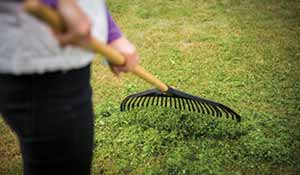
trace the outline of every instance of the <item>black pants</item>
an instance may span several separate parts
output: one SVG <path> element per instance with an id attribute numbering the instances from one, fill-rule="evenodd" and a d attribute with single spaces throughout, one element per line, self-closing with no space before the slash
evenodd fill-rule
<path id="1" fill-rule="evenodd" d="M 68 174 L 73 175 L 86 175 L 90 174 L 92 157 L 93 137 L 93 123 L 94 125 L 91 97 L 92 93 L 90 85 L 90 65 L 84 68 L 70 71 L 65 73 L 59 72 L 40 75 L 26 75 L 16 76 L 0 74 L 0 111 L 5 121 L 16 134 L 19 140 L 21 149 L 25 175 L 64 175 Z"/>

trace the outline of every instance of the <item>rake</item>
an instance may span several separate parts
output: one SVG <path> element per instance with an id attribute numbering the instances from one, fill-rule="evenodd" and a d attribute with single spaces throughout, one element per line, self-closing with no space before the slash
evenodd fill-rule
<path id="1" fill-rule="evenodd" d="M 138 93 L 127 96 L 122 102 L 120 106 L 121 111 L 131 110 L 131 109 L 140 107 L 157 106 L 174 108 L 179 110 L 183 110 L 200 113 L 207 114 L 218 117 L 225 116 L 226 118 L 230 118 L 239 122 L 241 121 L 241 116 L 234 111 L 230 108 L 220 103 L 214 102 L 214 101 L 195 96 L 178 90 L 167 85 L 152 75 L 139 65 L 136 65 L 131 72 L 156 87 L 157 88 Z M 46 22 L 52 27 L 57 30 L 61 31 L 65 31 L 66 28 L 60 15 L 56 12 L 47 6 L 40 3 L 39 0 L 33 1 L 31 0 L 26 2 L 24 6 L 27 11 L 33 15 Z M 95 38 L 91 37 L 89 44 L 86 48 L 96 53 L 99 53 L 105 56 L 112 64 L 122 65 L 126 62 L 122 55 L 110 47 L 96 40 Z"/>

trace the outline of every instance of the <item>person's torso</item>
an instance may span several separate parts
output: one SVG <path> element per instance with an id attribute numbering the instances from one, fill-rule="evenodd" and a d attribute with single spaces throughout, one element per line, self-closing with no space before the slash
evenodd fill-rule
<path id="1" fill-rule="evenodd" d="M 90 64 L 95 55 L 82 49 L 69 46 L 62 49 L 59 44 L 53 36 L 52 32 L 47 26 L 28 14 L 22 10 L 21 3 L 15 2 L 0 2 L 0 73 L 19 74 L 28 74 L 49 72 L 58 71 L 65 71 L 83 67 Z M 106 43 L 108 30 L 107 24 L 106 9 L 104 0 L 78 0 L 79 5 L 91 19 L 93 24 L 92 31 L 92 35 Z"/>

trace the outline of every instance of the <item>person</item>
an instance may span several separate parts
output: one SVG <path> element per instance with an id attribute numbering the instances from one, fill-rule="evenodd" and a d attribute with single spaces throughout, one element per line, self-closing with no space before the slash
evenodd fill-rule
<path id="1" fill-rule="evenodd" d="M 46 25 L 42 23 L 22 10 L 22 0 L 6 0 L 0 2 L 0 112 L 5 122 L 16 133 L 20 147 L 25 175 L 69 174 L 76 175 L 87 175 L 91 173 L 91 167 L 93 148 L 94 126 L 92 95 L 90 80 L 90 65 L 95 55 L 77 46 L 84 46 L 92 35 L 114 48 L 123 54 L 125 58 L 125 64 L 121 66 L 110 64 L 113 72 L 117 74 L 129 71 L 138 63 L 138 55 L 136 49 L 120 31 L 106 7 L 103 0 L 43 0 L 44 3 L 50 6 L 60 14 L 66 23 L 67 29 L 64 33 L 53 31 Z"/>

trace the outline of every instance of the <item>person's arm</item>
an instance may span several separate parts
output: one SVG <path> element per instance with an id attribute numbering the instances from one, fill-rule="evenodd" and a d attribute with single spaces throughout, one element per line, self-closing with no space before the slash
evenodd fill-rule
<path id="1" fill-rule="evenodd" d="M 124 65 L 120 66 L 110 64 L 110 67 L 113 73 L 117 75 L 122 72 L 127 72 L 133 69 L 138 63 L 139 57 L 135 47 L 134 46 L 131 42 L 129 42 L 127 38 L 123 36 L 123 35 L 120 29 L 113 19 L 107 8 L 107 12 L 108 30 L 108 42 L 109 46 L 110 46 L 118 51 L 124 56 L 126 60 Z"/>
<path id="2" fill-rule="evenodd" d="M 112 17 L 108 9 L 106 9 L 107 20 L 108 26 L 108 39 L 107 43 L 109 44 L 114 41 L 122 37 L 122 33 L 120 29 Z"/>

